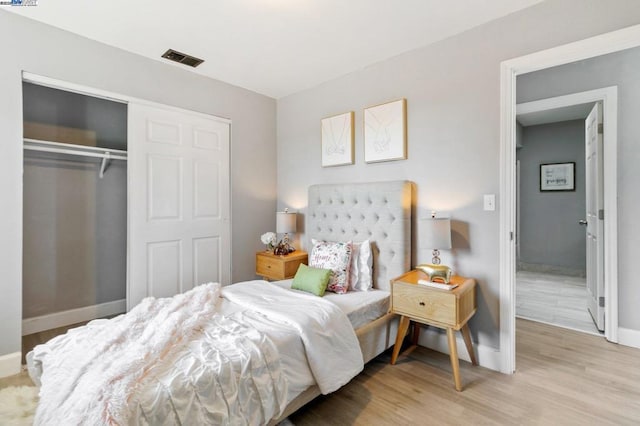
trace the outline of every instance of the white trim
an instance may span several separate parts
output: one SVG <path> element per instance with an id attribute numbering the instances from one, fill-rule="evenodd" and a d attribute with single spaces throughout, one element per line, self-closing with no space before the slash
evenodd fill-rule
<path id="1" fill-rule="evenodd" d="M 603 337 L 603 334 L 596 330 L 595 323 L 593 326 L 593 331 L 590 331 L 566 325 L 559 324 L 551 322 L 525 316 L 520 315 L 516 315 L 516 318 L 552 326 L 565 329 L 574 331 L 599 337 Z"/>
<path id="2" fill-rule="evenodd" d="M 512 374 L 515 370 L 515 274 L 514 241 L 509 237 L 515 228 L 515 85 L 517 75 L 594 57 L 640 46 L 640 25 L 635 25 L 627 28 L 506 61 L 501 63 L 501 96 L 500 117 L 501 121 L 500 160 L 500 248 L 500 327 L 501 371 Z M 617 244 L 613 253 L 605 254 L 605 268 L 609 265 L 609 275 L 604 278 L 617 280 L 617 267 L 612 262 L 612 256 L 617 257 Z M 605 233 L 617 234 L 617 217 L 610 215 L 607 222 L 605 214 Z M 609 168 L 605 173 L 605 182 L 612 182 L 617 193 L 617 170 Z M 605 197 L 605 209 L 615 208 L 616 201 Z M 610 341 L 616 339 L 617 329 L 608 329 Z M 605 295 L 610 300 L 617 300 L 617 287 L 615 293 Z M 605 158 L 613 154 L 609 151 L 605 151 Z"/>
<path id="3" fill-rule="evenodd" d="M 218 116 L 207 113 L 201 112 L 159 103 L 113 92 L 103 90 L 35 74 L 26 71 L 22 71 L 22 80 L 26 82 L 32 83 L 52 88 L 60 89 L 76 93 L 108 100 L 121 103 L 129 103 L 133 102 L 138 104 L 167 109 L 171 111 L 187 111 L 207 119 L 214 119 L 218 121 L 231 124 L 231 119 Z"/>
<path id="4" fill-rule="evenodd" d="M 0 356 L 0 378 L 11 376 L 20 373 L 21 369 L 21 352 L 15 352 Z"/>
<path id="5" fill-rule="evenodd" d="M 612 342 L 618 342 L 618 318 L 617 241 L 618 237 L 617 230 L 617 145 L 618 90 L 617 85 L 598 89 L 524 103 L 515 105 L 517 115 L 554 109 L 587 103 L 603 102 L 603 122 L 604 132 L 603 136 L 604 202 L 605 215 L 604 224 L 604 260 L 605 330 L 605 337 Z"/>
<path id="6" fill-rule="evenodd" d="M 43 331 L 87 321 L 98 318 L 124 313 L 126 310 L 126 299 L 121 299 L 115 301 L 74 309 L 58 312 L 51 314 L 25 319 L 22 322 L 22 336 L 27 335 Z"/>
<path id="7" fill-rule="evenodd" d="M 618 330 L 618 342 L 619 344 L 636 348 L 640 348 L 640 331 L 631 329 L 624 328 L 620 327 Z"/>
<path id="8" fill-rule="evenodd" d="M 418 342 L 419 345 L 442 353 L 449 354 L 449 348 L 446 333 L 436 329 L 423 327 Z M 501 360 L 500 351 L 494 348 L 474 343 L 473 345 L 476 353 L 476 357 L 480 366 L 496 371 L 500 371 Z M 457 351 L 459 359 L 469 362 L 471 361 L 464 342 L 461 336 L 457 332 L 456 341 L 458 349 Z"/>

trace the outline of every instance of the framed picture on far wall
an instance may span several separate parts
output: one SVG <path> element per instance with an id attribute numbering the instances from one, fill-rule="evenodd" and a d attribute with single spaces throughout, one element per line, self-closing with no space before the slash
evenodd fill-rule
<path id="1" fill-rule="evenodd" d="M 567 162 L 563 163 L 556 163 L 540 164 L 540 192 L 557 191 L 575 191 L 575 162 Z"/>

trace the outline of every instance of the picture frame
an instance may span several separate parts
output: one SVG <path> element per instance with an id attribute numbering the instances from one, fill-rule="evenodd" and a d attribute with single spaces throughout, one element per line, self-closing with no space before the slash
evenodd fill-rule
<path id="1" fill-rule="evenodd" d="M 397 160 L 403 160 L 407 158 L 407 133 L 406 110 L 406 100 L 405 98 L 369 107 L 364 109 L 364 140 L 365 162 L 368 163 Z"/>
<path id="2" fill-rule="evenodd" d="M 566 162 L 562 163 L 550 163 L 540 164 L 540 192 L 546 192 L 569 191 L 575 191 L 575 162 Z"/>
<path id="3" fill-rule="evenodd" d="M 354 141 L 355 137 L 354 130 L 354 111 L 344 113 L 325 118 L 321 120 L 321 159 L 322 167 L 329 167 L 354 164 Z"/>

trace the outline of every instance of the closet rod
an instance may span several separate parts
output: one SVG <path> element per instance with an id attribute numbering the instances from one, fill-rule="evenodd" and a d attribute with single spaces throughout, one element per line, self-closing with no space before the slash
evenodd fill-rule
<path id="1" fill-rule="evenodd" d="M 24 138 L 24 149 L 26 150 L 64 154 L 87 157 L 91 157 L 114 160 L 127 160 L 127 152 L 125 151 L 105 148 L 91 147 L 53 142 Z"/>

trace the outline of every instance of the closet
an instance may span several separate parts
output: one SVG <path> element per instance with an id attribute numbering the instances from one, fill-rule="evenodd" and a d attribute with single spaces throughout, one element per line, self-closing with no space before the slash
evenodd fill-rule
<path id="1" fill-rule="evenodd" d="M 87 316 L 77 309 L 91 309 L 95 316 L 113 315 L 125 311 L 127 256 L 127 104 L 24 82 L 23 87 L 24 161 L 23 168 L 23 320 L 23 334 L 83 320 Z"/>
<path id="2" fill-rule="evenodd" d="M 146 296 L 165 297 L 188 290 L 196 285 L 208 282 L 231 283 L 230 163 L 230 120 L 101 91 L 24 73 L 23 92 L 24 149 L 23 206 L 23 335 L 29 334 L 123 312 L 130 309 Z"/>

